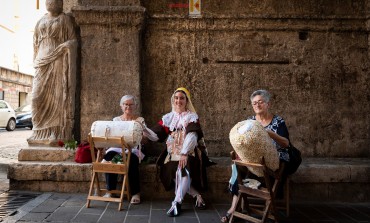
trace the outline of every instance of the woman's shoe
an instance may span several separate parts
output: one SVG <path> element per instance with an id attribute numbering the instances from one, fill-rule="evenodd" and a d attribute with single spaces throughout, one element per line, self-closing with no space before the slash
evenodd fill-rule
<path id="1" fill-rule="evenodd" d="M 200 210 L 202 210 L 206 209 L 206 205 L 201 195 L 199 194 L 197 195 L 196 196 L 196 200 L 195 207 Z"/>
<path id="2" fill-rule="evenodd" d="M 107 192 L 103 197 L 106 198 L 111 198 L 112 196 L 112 194 Z"/>
<path id="3" fill-rule="evenodd" d="M 133 195 L 130 203 L 132 204 L 136 204 L 134 205 L 139 204 L 140 204 L 141 200 L 140 202 L 140 194 L 136 194 L 134 195 Z"/>
<path id="4" fill-rule="evenodd" d="M 170 217 L 175 217 L 179 215 L 180 215 L 181 209 L 181 204 L 175 201 L 173 201 L 172 204 L 171 208 L 167 211 L 167 215 Z"/>
<path id="5" fill-rule="evenodd" d="M 230 219 L 231 215 L 231 213 L 226 212 L 225 216 L 221 217 L 221 219 L 220 219 L 222 223 L 228 223 Z"/>

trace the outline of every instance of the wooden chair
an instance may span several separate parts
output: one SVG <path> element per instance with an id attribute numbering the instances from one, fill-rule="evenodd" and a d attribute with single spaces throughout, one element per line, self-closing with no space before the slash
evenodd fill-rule
<path id="1" fill-rule="evenodd" d="M 284 165 L 283 163 L 280 167 L 279 170 L 275 171 L 270 170 L 266 165 L 263 157 L 261 157 L 261 163 L 255 163 L 245 162 L 238 160 L 233 160 L 239 170 L 241 166 L 246 167 L 251 167 L 262 170 L 264 174 L 263 178 L 265 186 L 261 186 L 257 189 L 252 188 L 244 186 L 240 174 L 238 174 L 239 190 L 239 194 L 237 200 L 237 207 L 235 211 L 231 214 L 230 222 L 232 222 L 235 217 L 241 218 L 255 223 L 264 223 L 267 219 L 271 219 L 278 223 L 278 215 L 276 202 L 275 198 L 278 186 L 281 182 Z M 246 214 L 239 211 L 242 204 L 243 207 L 241 208 L 246 210 Z M 257 201 L 262 201 L 262 203 L 255 202 Z M 273 182 L 270 182 L 272 178 Z"/>
<path id="2" fill-rule="evenodd" d="M 129 148 L 123 138 L 93 137 L 89 133 L 89 139 L 91 151 L 92 161 L 92 177 L 89 191 L 87 199 L 87 208 L 89 208 L 91 200 L 95 200 L 113 202 L 119 202 L 118 210 L 121 211 L 124 197 L 126 195 L 128 200 L 130 200 L 128 174 L 130 158 L 131 154 L 131 150 L 129 149 L 127 155 L 125 152 L 125 148 Z M 119 198 L 112 198 L 114 197 L 107 198 L 103 196 L 108 190 L 100 188 L 99 173 L 106 173 L 119 174 L 123 175 L 122 185 L 120 190 L 113 190 L 108 192 L 115 194 L 120 194 Z M 101 163 L 104 155 L 104 148 L 97 148 L 98 152 L 96 156 L 94 150 L 96 144 L 100 143 L 107 145 L 111 144 L 114 145 L 121 145 L 122 151 L 122 164 L 105 163 Z"/>

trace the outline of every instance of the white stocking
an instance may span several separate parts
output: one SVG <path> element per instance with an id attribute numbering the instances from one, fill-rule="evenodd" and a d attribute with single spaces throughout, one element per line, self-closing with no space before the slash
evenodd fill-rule
<path id="1" fill-rule="evenodd" d="M 190 188 L 188 192 L 189 195 L 193 197 L 197 196 L 198 194 L 199 196 L 199 192 L 196 190 L 195 189 L 193 186 L 190 186 Z"/>
<path id="2" fill-rule="evenodd" d="M 182 203 L 184 197 L 187 192 L 189 192 L 189 187 L 191 180 L 188 175 L 184 177 L 181 177 L 180 182 L 175 182 L 178 183 L 178 184 L 176 188 L 176 193 L 175 191 L 176 196 L 174 200 L 175 201 L 179 203 Z M 190 188 L 192 188 L 191 186 Z"/>

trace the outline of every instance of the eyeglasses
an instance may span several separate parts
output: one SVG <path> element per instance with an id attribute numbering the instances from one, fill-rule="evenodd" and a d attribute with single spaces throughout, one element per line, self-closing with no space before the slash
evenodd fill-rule
<path id="1" fill-rule="evenodd" d="M 258 104 L 259 105 L 261 105 L 265 103 L 265 101 L 261 100 L 257 101 L 252 102 L 252 105 L 255 106 Z"/>
<path id="2" fill-rule="evenodd" d="M 128 104 L 124 103 L 123 105 L 127 107 L 132 107 L 136 105 L 134 104 Z"/>

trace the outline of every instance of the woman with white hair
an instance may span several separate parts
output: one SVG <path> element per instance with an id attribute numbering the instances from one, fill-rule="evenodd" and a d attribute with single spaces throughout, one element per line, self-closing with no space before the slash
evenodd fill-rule
<path id="1" fill-rule="evenodd" d="M 144 118 L 140 117 L 135 114 L 135 109 L 137 104 L 134 96 L 130 95 L 126 95 L 121 98 L 120 102 L 120 106 L 122 110 L 123 114 L 119 116 L 114 118 L 113 121 L 136 121 L 140 123 L 143 127 L 143 137 L 147 138 L 153 141 L 157 141 L 158 139 L 154 132 L 147 128 L 145 123 Z M 140 161 L 146 156 L 141 152 L 141 145 L 134 148 L 131 148 L 133 155 L 131 155 L 128 175 L 130 187 L 130 192 L 132 196 L 131 204 L 140 204 L 140 188 L 139 165 Z M 106 188 L 108 192 L 103 197 L 111 197 L 112 195 L 109 191 L 115 190 L 117 185 L 117 174 L 106 173 Z M 112 147 L 107 150 L 102 162 L 111 162 L 117 158 L 121 158 L 122 149 Z"/>
<path id="2" fill-rule="evenodd" d="M 171 98 L 172 111 L 164 115 L 157 125 L 153 130 L 157 135 L 160 142 L 166 141 L 167 148 L 162 153 L 156 164 L 160 167 L 160 179 L 166 190 L 172 190 L 175 186 L 175 197 L 170 208 L 166 214 L 171 217 L 178 216 L 181 211 L 181 204 L 186 193 L 195 198 L 195 207 L 203 210 L 206 206 L 202 197 L 198 191 L 206 189 L 206 176 L 205 165 L 210 164 L 205 153 L 205 149 L 202 129 L 201 129 L 198 116 L 191 101 L 190 93 L 185 87 L 176 89 Z"/>
<path id="3" fill-rule="evenodd" d="M 272 140 L 273 144 L 278 152 L 279 160 L 283 162 L 289 163 L 290 159 L 289 157 L 288 150 L 290 145 L 289 134 L 287 127 L 284 120 L 281 116 L 271 113 L 269 109 L 271 104 L 270 100 L 271 96 L 269 92 L 265 90 L 261 89 L 253 92 L 250 97 L 250 101 L 254 111 L 255 115 L 247 118 L 249 119 L 258 121 L 264 128 Z M 230 191 L 233 196 L 231 206 L 224 216 L 222 216 L 221 221 L 222 223 L 228 222 L 232 213 L 235 209 L 237 204 L 238 187 L 238 183 L 236 179 L 231 183 L 230 187 Z M 257 176 L 248 176 L 251 178 L 255 178 Z M 281 193 L 281 186 L 280 189 L 277 194 Z M 288 174 L 284 172 L 285 176 Z M 249 175 L 252 173 L 248 173 Z"/>

